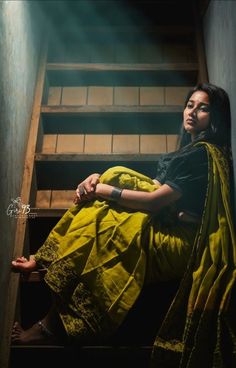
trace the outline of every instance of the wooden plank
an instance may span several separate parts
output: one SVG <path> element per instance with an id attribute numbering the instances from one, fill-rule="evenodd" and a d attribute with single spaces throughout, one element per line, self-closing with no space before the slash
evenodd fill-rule
<path id="1" fill-rule="evenodd" d="M 44 134 L 44 130 L 42 122 L 42 121 L 41 117 L 40 120 L 38 128 L 38 133 L 37 137 L 36 150 L 38 152 L 40 152 L 42 149 Z"/>
<path id="2" fill-rule="evenodd" d="M 131 135 L 121 134 L 119 135 L 114 135 L 113 137 L 112 152 L 115 154 L 139 154 L 140 152 L 139 139 L 139 135 L 135 134 Z"/>
<path id="3" fill-rule="evenodd" d="M 43 141 L 41 151 L 45 153 L 55 153 L 56 151 L 57 139 L 57 135 L 55 134 L 45 134 L 43 137 Z"/>
<path id="4" fill-rule="evenodd" d="M 43 280 L 46 273 L 46 270 L 44 269 L 39 269 L 39 270 L 31 272 L 32 273 L 20 273 L 20 281 L 23 282 L 41 282 Z"/>
<path id="5" fill-rule="evenodd" d="M 110 134 L 86 134 L 85 137 L 84 154 L 110 154 L 112 151 L 112 135 Z"/>
<path id="6" fill-rule="evenodd" d="M 138 161 L 143 162 L 148 161 L 152 161 L 156 162 L 157 154 L 114 154 L 116 153 L 108 154 L 48 154 L 36 153 L 35 156 L 35 161 L 52 162 L 57 162 L 55 161 L 64 162 L 69 162 L 67 161 L 76 162 L 90 162 L 99 161 L 103 162 L 109 161 L 107 162 L 120 161 Z"/>
<path id="7" fill-rule="evenodd" d="M 176 62 L 174 63 L 156 63 L 152 64 L 144 63 L 127 63 L 129 64 L 121 63 L 113 63 L 109 64 L 105 63 L 47 63 L 47 71 L 64 71 L 68 70 L 81 71 L 198 71 L 198 63 Z"/>
<path id="8" fill-rule="evenodd" d="M 34 162 L 32 158 L 35 152 L 37 140 L 37 136 L 40 118 L 40 109 L 43 91 L 46 62 L 46 47 L 44 47 L 41 53 L 39 64 L 38 76 L 34 99 L 34 101 L 31 119 L 31 123 L 26 154 L 23 176 L 21 194 L 20 196 L 23 203 L 29 204 L 30 195 L 30 191 L 33 172 Z M 5 322 L 2 333 L 2 341 L 0 354 L 1 358 L 1 368 L 7 368 L 8 364 L 11 340 L 11 332 L 14 320 L 17 298 L 19 279 L 19 274 L 12 272 L 10 275 L 8 293 L 6 300 L 6 305 L 7 305 L 5 317 Z M 25 242 L 25 233 L 27 221 L 27 217 L 19 217 L 17 220 L 15 242 L 13 257 L 14 258 L 22 255 L 23 253 Z"/>
<path id="9" fill-rule="evenodd" d="M 178 113 L 183 111 L 183 107 L 177 105 L 171 106 L 173 105 L 157 106 L 154 105 L 150 106 L 109 106 L 105 105 L 99 106 L 48 106 L 42 105 L 41 110 L 42 114 L 87 114 L 92 113 L 90 114 L 103 113 L 143 113 Z"/>
<path id="10" fill-rule="evenodd" d="M 35 202 L 35 206 L 41 208 L 50 208 L 51 200 L 51 190 L 38 190 L 37 193 Z"/>
<path id="11" fill-rule="evenodd" d="M 167 105 L 171 105 L 184 106 L 185 99 L 190 89 L 190 87 L 165 87 L 165 104 Z"/>
<path id="12" fill-rule="evenodd" d="M 58 136 L 56 150 L 55 152 L 58 153 L 83 153 L 84 151 L 84 139 L 85 139 L 83 134 L 73 134 L 75 135 L 68 134 L 62 134 L 64 135 L 59 134 Z M 46 153 L 45 150 L 44 153 Z"/>
<path id="13" fill-rule="evenodd" d="M 51 204 L 51 208 L 68 208 L 73 206 L 73 200 L 75 196 L 75 190 L 54 190 L 52 191 Z"/>
<path id="14" fill-rule="evenodd" d="M 114 104 L 113 103 L 113 87 L 96 86 L 92 86 L 88 88 L 88 105 L 105 106 Z"/>
<path id="15" fill-rule="evenodd" d="M 168 134 L 167 137 L 167 152 L 171 152 L 176 151 L 177 145 L 178 140 L 179 136 L 174 134 Z"/>
<path id="16" fill-rule="evenodd" d="M 139 88 L 137 87 L 114 87 L 114 105 L 126 105 L 130 106 L 132 105 L 136 106 L 139 105 Z"/>
<path id="17" fill-rule="evenodd" d="M 64 87 L 62 90 L 62 95 L 61 104 L 64 105 L 85 105 L 87 101 L 87 87 Z"/>
<path id="18" fill-rule="evenodd" d="M 140 105 L 144 106 L 153 105 L 157 106 L 155 105 L 161 106 L 159 105 L 164 105 L 164 87 L 159 87 L 151 86 L 149 87 L 140 87 Z"/>
<path id="19" fill-rule="evenodd" d="M 166 153 L 167 151 L 167 136 L 165 135 L 156 135 L 152 134 L 154 135 L 140 135 L 140 153 L 143 154 L 157 154 Z"/>
<path id="20" fill-rule="evenodd" d="M 60 105 L 61 101 L 62 92 L 62 88 L 60 87 L 49 87 L 48 98 L 47 104 L 50 105 Z"/>

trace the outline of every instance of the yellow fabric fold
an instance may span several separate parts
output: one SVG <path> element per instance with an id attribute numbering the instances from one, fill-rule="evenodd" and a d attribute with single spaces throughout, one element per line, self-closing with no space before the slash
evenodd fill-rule
<path id="1" fill-rule="evenodd" d="M 168 367 L 183 368 L 187 367 L 191 368 L 196 367 L 208 368 L 231 367 L 235 366 L 236 331 L 232 311 L 235 306 L 235 266 L 236 238 L 230 205 L 229 168 L 227 161 L 220 149 L 208 143 L 199 143 L 207 146 L 209 165 L 209 175 L 207 196 L 201 226 L 197 235 L 191 257 L 186 271 L 177 294 L 157 335 L 154 345 L 152 357 L 152 367 Z M 182 352 L 178 348 L 180 343 L 183 347 Z M 170 353 L 169 346 L 172 341 L 172 351 Z M 174 363 L 171 365 L 170 356 Z"/>

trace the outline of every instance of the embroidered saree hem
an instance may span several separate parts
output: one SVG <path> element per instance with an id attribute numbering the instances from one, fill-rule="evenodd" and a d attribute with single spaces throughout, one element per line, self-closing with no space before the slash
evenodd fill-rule
<path id="1" fill-rule="evenodd" d="M 178 291 L 157 335 L 154 345 L 152 356 L 152 367 L 171 368 L 193 368 L 197 367 L 208 368 L 227 368 L 235 366 L 236 336 L 235 309 L 236 305 L 235 291 L 236 263 L 236 240 L 232 218 L 229 206 L 230 202 L 229 179 L 228 165 L 221 151 L 214 146 L 206 143 L 201 143 L 206 145 L 208 151 L 209 165 L 209 176 L 207 196 L 201 226 L 195 242 L 186 272 L 182 280 Z"/>

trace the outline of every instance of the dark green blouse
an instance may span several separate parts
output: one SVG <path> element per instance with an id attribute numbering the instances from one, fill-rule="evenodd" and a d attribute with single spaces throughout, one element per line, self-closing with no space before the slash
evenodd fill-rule
<path id="1" fill-rule="evenodd" d="M 204 206 L 205 199 L 208 180 L 208 154 L 205 146 L 199 146 L 195 147 L 192 147 L 189 151 L 176 153 L 176 152 L 161 156 L 161 157 L 158 163 L 156 179 L 162 184 L 166 184 L 180 192 L 182 194 L 181 198 L 177 201 L 177 207 L 179 211 L 183 211 L 201 216 Z"/>

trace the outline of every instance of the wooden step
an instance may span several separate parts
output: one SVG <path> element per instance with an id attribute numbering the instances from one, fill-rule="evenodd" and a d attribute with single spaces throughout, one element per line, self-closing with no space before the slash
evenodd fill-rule
<path id="1" fill-rule="evenodd" d="M 89 163 L 96 162 L 113 162 L 111 163 L 120 162 L 156 162 L 160 154 L 110 154 L 112 153 L 106 154 L 85 154 L 67 153 L 61 154 L 63 153 L 49 153 L 51 154 L 43 153 L 35 153 L 35 161 L 41 161 L 39 162 L 45 161 L 50 162 L 54 161 L 65 162 L 67 161 L 72 162 L 85 162 Z"/>
<path id="2" fill-rule="evenodd" d="M 20 278 L 21 282 L 39 282 L 43 281 L 46 271 L 45 269 L 39 269 L 39 270 L 28 273 L 22 273 L 20 274 Z"/>
<path id="3" fill-rule="evenodd" d="M 154 114 L 162 113 L 160 114 L 167 113 L 178 113 L 182 112 L 183 108 L 184 107 L 175 105 L 171 106 L 166 105 L 160 106 L 108 106 L 110 105 L 100 106 L 85 105 L 77 106 L 46 106 L 44 104 L 41 108 L 41 114 L 58 114 L 62 115 L 79 114 L 87 114 L 85 115 L 92 114 L 102 114 L 113 113 L 111 114 L 128 113 L 150 114 L 156 113 Z"/>
<path id="4" fill-rule="evenodd" d="M 89 71 L 93 72 L 106 71 L 112 71 L 116 72 L 123 71 L 130 71 L 139 72 L 143 71 L 147 72 L 150 71 L 154 72 L 163 71 L 197 71 L 198 67 L 198 63 L 157 63 L 153 64 L 141 63 L 131 63 L 127 64 L 121 63 L 47 63 L 46 71 L 58 71 L 62 72 L 67 71 Z"/>

